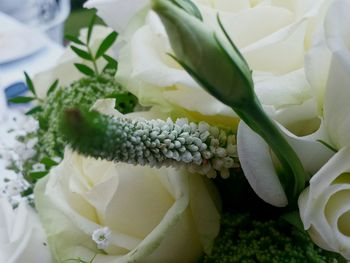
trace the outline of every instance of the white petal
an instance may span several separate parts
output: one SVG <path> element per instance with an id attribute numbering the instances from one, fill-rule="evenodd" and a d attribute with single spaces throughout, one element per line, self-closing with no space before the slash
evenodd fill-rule
<path id="1" fill-rule="evenodd" d="M 349 87 L 350 79 L 350 54 L 342 50 L 335 52 L 333 51 L 331 68 L 325 97 L 324 110 L 324 120 L 334 146 L 339 149 L 344 146 L 349 146 L 350 144 L 349 136 L 350 132 L 350 114 L 349 116 L 350 108 L 350 91 Z"/>
<path id="2" fill-rule="evenodd" d="M 346 147 L 341 150 L 331 158 L 310 181 L 310 186 L 301 195 L 299 199 L 299 205 L 301 218 L 304 224 L 305 229 L 310 229 L 310 234 L 312 238 L 317 244 L 326 249 L 340 253 L 349 260 L 350 256 L 350 238 L 348 230 L 348 221 L 344 221 L 348 215 L 350 210 L 349 199 L 350 201 L 350 181 L 348 176 L 350 171 L 350 148 Z"/>
<path id="3" fill-rule="evenodd" d="M 237 146 L 238 154 L 242 168 L 247 179 L 253 189 L 258 196 L 266 202 L 278 207 L 283 207 L 287 205 L 288 201 L 273 164 L 270 153 L 270 149 L 263 139 L 252 131 L 244 122 L 240 122 L 237 137 Z"/>
<path id="4" fill-rule="evenodd" d="M 254 79 L 255 89 L 259 99 L 265 105 L 273 105 L 277 109 L 287 107 L 293 105 L 300 105 L 305 101 L 311 98 L 312 94 L 309 85 L 306 80 L 305 74 L 303 69 L 298 70 L 289 72 L 289 73 L 281 75 L 277 75 L 264 73 L 254 72 Z"/>
<path id="5" fill-rule="evenodd" d="M 84 5 L 85 8 L 97 8 L 97 14 L 111 27 L 118 32 L 122 32 L 126 27 L 134 15 L 135 15 L 148 5 L 149 1 L 145 0 L 134 0 L 130 1 L 124 0 L 88 0 Z"/>
<path id="6" fill-rule="evenodd" d="M 262 138 L 255 133 L 242 121 L 239 126 L 237 138 L 237 146 L 238 154 L 244 173 L 250 184 L 259 197 L 263 199 L 266 202 L 276 206 L 284 206 L 288 203 L 283 189 L 279 181 L 271 156 L 271 149 Z M 321 132 L 305 137 L 297 137 L 281 126 L 279 126 L 282 133 L 288 142 L 295 151 L 306 171 L 312 175 L 315 173 L 333 156 L 334 152 L 329 149 L 321 143 L 316 141 L 318 139 L 324 139 L 318 137 L 321 133 Z"/>

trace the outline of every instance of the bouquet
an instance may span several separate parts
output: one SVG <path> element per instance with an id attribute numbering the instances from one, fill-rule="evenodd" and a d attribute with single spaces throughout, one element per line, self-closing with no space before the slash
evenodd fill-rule
<path id="1" fill-rule="evenodd" d="M 350 258 L 350 194 L 349 104 L 350 42 L 349 0 L 280 1 L 178 0 L 90 0 L 85 3 L 85 8 L 95 8 L 108 27 L 94 25 L 94 19 L 79 37 L 66 36 L 71 43 L 55 67 L 32 78 L 25 74 L 30 96 L 11 98 L 12 103 L 31 103 L 32 107 L 24 116 L 18 116 L 16 127 L 9 132 L 17 141 L 15 147 L 7 147 L 2 156 L 15 176 L 6 179 L 0 202 L 1 239 L 0 262 L 78 262 L 82 263 L 129 262 L 155 263 L 218 262 L 347 262 Z"/>

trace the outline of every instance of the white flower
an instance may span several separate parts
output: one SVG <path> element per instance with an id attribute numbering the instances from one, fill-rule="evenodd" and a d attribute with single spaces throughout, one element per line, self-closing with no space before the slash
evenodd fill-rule
<path id="1" fill-rule="evenodd" d="M 215 0 L 211 1 L 194 0 L 204 17 L 204 21 L 209 27 L 218 28 L 215 15 L 219 14 L 228 32 L 240 49 L 254 71 L 255 88 L 259 97 L 266 106 L 271 106 L 271 111 L 288 109 L 292 106 L 303 106 L 304 102 L 312 99 L 312 92 L 306 80 L 304 70 L 304 56 L 310 45 L 310 40 L 315 26 L 322 21 L 324 11 L 330 0 L 300 1 L 292 0 L 283 2 Z M 158 17 L 152 11 L 146 12 L 147 0 L 139 1 L 129 9 L 122 5 L 121 1 L 105 0 L 91 0 L 86 3 L 86 7 L 95 7 L 99 10 L 99 14 L 112 26 L 119 25 L 114 28 L 122 32 L 122 37 L 127 43 L 120 53 L 119 69 L 118 76 L 124 85 L 139 97 L 141 103 L 148 105 L 160 105 L 163 111 L 176 111 L 180 108 L 182 114 L 188 113 L 192 118 L 204 119 L 212 124 L 233 125 L 234 114 L 232 110 L 212 97 L 198 86 L 166 53 L 171 51 L 165 31 Z M 114 15 L 114 10 L 118 10 L 123 14 L 121 18 Z M 120 25 L 129 24 L 126 28 Z"/>
<path id="2" fill-rule="evenodd" d="M 219 228 L 219 215 L 208 191 L 205 178 L 197 175 L 192 175 L 171 169 L 155 169 L 138 167 L 125 164 L 118 164 L 86 158 L 66 150 L 65 156 L 60 165 L 52 169 L 48 177 L 38 182 L 35 191 L 36 204 L 48 236 L 48 240 L 56 262 L 71 258 L 91 259 L 96 254 L 95 263 L 110 262 L 150 262 L 154 263 L 175 262 L 193 262 L 197 260 L 203 250 L 209 251 Z M 98 248 L 103 248 L 103 254 Z M 102 233 L 104 237 L 100 239 Z"/>
<path id="3" fill-rule="evenodd" d="M 17 208 L 13 211 L 11 204 L 3 197 L 0 201 L 0 262 L 7 263 L 50 263 L 51 261 L 50 254 L 46 242 L 45 235 L 39 220 L 33 209 L 24 202 L 21 202 Z"/>
<path id="4" fill-rule="evenodd" d="M 128 24 L 134 15 L 144 8 L 148 4 L 149 0 L 135 0 L 131 1 L 117 0 L 90 0 L 85 2 L 84 7 L 87 8 L 93 8 L 98 7 L 97 14 L 104 19 L 105 22 L 111 27 L 118 32 L 122 31 Z M 116 10 L 118 10 L 118 17 L 116 20 Z"/>
<path id="5" fill-rule="evenodd" d="M 110 239 L 111 233 L 110 229 L 108 227 L 104 227 L 95 230 L 92 235 L 92 240 L 96 243 L 98 248 L 101 249 L 107 249 L 110 243 Z"/>
<path id="6" fill-rule="evenodd" d="M 347 259 L 350 260 L 350 234 L 348 224 L 350 210 L 349 206 L 350 200 L 349 189 L 350 182 L 348 177 L 350 173 L 350 144 L 349 140 L 350 128 L 349 108 L 350 92 L 349 88 L 350 78 L 349 74 L 350 70 L 350 21 L 347 11 L 350 7 L 350 0 L 336 0 L 328 12 L 324 27 L 323 33 L 326 32 L 324 40 L 327 56 L 330 60 L 329 69 L 326 73 L 327 81 L 325 85 L 320 82 L 316 89 L 320 90 L 325 89 L 324 95 L 320 97 L 320 102 L 324 101 L 322 106 L 324 113 L 324 130 L 329 136 L 328 144 L 339 151 L 310 181 L 310 185 L 301 195 L 299 201 L 300 214 L 305 228 L 316 243 L 323 248 L 340 253 Z M 318 52 L 313 52 L 310 57 L 312 65 L 316 64 L 313 60 L 319 61 L 320 57 L 312 56 Z M 320 47 L 316 44 L 315 50 L 320 52 Z"/>
<path id="7" fill-rule="evenodd" d="M 46 171 L 46 168 L 44 164 L 40 163 L 35 163 L 37 164 L 33 164 L 32 169 L 33 172 L 41 172 Z"/>
<path id="8" fill-rule="evenodd" d="M 348 260 L 350 260 L 350 230 L 349 226 L 350 210 L 350 148 L 346 147 L 337 153 L 310 181 L 310 186 L 301 195 L 299 199 L 299 205 L 301 218 L 306 229 L 315 243 L 324 249 L 340 253 Z"/>
<path id="9" fill-rule="evenodd" d="M 316 141 L 321 140 L 337 150 L 350 145 L 349 135 L 350 131 L 349 105 L 350 95 L 349 85 L 350 81 L 350 56 L 349 27 L 350 21 L 346 11 L 350 8 L 350 0 L 336 0 L 329 9 L 323 26 L 315 36 L 315 40 L 308 56 L 306 72 L 317 95 L 322 116 L 319 128 L 315 133 L 305 137 L 298 137 L 281 128 L 290 143 L 295 149 L 306 169 L 311 175 L 315 174 L 329 159 L 335 153 Z M 286 200 L 275 170 L 269 148 L 263 141 L 250 131 L 246 125 L 241 124 L 238 133 L 238 151 L 243 169 L 247 177 L 257 194 L 266 201 L 277 206 L 286 205 Z M 294 119 L 302 119 L 303 112 L 294 113 Z M 249 156 L 257 156 L 253 158 Z"/>
<path id="10" fill-rule="evenodd" d="M 24 191 L 28 188 L 28 183 L 22 178 L 16 178 L 18 179 L 13 179 L 9 181 L 9 182 L 5 184 L 3 191 L 2 191 L 5 196 L 9 197 L 13 197 L 18 196 Z"/>
<path id="11" fill-rule="evenodd" d="M 239 159 L 246 178 L 257 195 L 266 202 L 277 207 L 283 207 L 288 204 L 287 197 L 278 178 L 276 170 L 277 165 L 269 147 L 261 137 L 255 133 L 243 122 L 241 122 L 238 129 L 237 140 L 237 146 Z M 296 153 L 304 167 L 309 174 L 315 174 L 331 157 L 335 153 L 317 140 L 322 138 L 322 134 L 317 132 L 308 136 L 298 137 L 290 132 L 282 126 L 279 126 L 285 137 Z"/>

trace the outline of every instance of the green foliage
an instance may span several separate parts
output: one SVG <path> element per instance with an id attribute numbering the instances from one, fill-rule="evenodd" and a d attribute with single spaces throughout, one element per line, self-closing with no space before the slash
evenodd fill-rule
<path id="1" fill-rule="evenodd" d="M 79 57 L 83 59 L 91 64 L 92 68 L 85 64 L 79 63 L 74 64 L 79 71 L 85 75 L 88 76 L 98 75 L 105 72 L 105 69 L 112 70 L 116 73 L 118 64 L 114 62 L 112 58 L 106 55 L 106 53 L 113 45 L 117 39 L 118 35 L 115 31 L 106 36 L 95 53 L 91 50 L 90 42 L 94 27 L 96 19 L 96 15 L 93 15 L 88 27 L 87 36 L 85 42 L 77 37 L 71 35 L 67 35 L 66 39 L 70 41 L 74 44 L 79 45 L 77 46 L 71 45 L 71 48 L 75 54 Z M 107 62 L 107 65 L 102 72 L 98 69 L 97 62 L 102 56 Z"/>
<path id="2" fill-rule="evenodd" d="M 257 221 L 249 215 L 233 213 L 231 214 L 224 214 L 222 219 L 221 232 L 216 242 L 211 255 L 207 255 L 202 258 L 199 263 L 252 263 L 256 262 L 267 263 L 296 263 L 307 262 L 311 263 L 344 262 L 337 255 L 325 251 L 317 247 L 311 240 L 306 232 L 298 230 L 283 220 Z"/>
<path id="3" fill-rule="evenodd" d="M 42 154 L 40 159 L 41 159 L 47 156 L 53 157 L 57 156 L 62 157 L 65 145 L 59 134 L 58 125 L 59 119 L 64 109 L 78 107 L 76 106 L 89 109 L 99 99 L 110 97 L 114 94 L 127 94 L 116 81 L 113 76 L 104 73 L 103 75 L 86 77 L 72 83 L 70 86 L 57 89 L 50 94 L 44 104 L 42 106 L 44 111 L 35 114 L 35 118 L 38 119 L 40 128 L 39 133 L 39 141 L 42 146 L 39 150 Z"/>

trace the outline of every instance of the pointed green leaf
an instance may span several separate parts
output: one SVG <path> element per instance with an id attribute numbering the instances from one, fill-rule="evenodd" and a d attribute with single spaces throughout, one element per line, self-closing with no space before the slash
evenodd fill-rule
<path id="1" fill-rule="evenodd" d="M 88 27 L 87 40 L 87 46 L 90 42 L 90 41 L 92 33 L 96 18 L 96 14 L 95 13 L 92 17 Z"/>
<path id="2" fill-rule="evenodd" d="M 111 57 L 107 55 L 103 55 L 103 58 L 108 62 L 106 66 L 104 67 L 103 72 L 106 72 L 106 70 L 115 70 L 113 71 L 117 72 L 118 66 L 118 61 Z"/>
<path id="3" fill-rule="evenodd" d="M 91 61 L 94 59 L 92 57 L 91 54 L 84 50 L 78 48 L 74 46 L 71 46 L 71 49 L 80 57 L 86 60 Z"/>
<path id="4" fill-rule="evenodd" d="M 27 73 L 28 72 L 24 72 L 26 83 L 28 87 L 28 89 L 33 93 L 31 94 L 36 95 L 36 93 L 33 83 L 31 79 Z"/>
<path id="5" fill-rule="evenodd" d="M 293 211 L 282 215 L 281 218 L 283 219 L 298 229 L 303 232 L 305 231 L 304 228 L 302 221 L 300 217 L 299 211 Z"/>
<path id="6" fill-rule="evenodd" d="M 172 0 L 173 3 L 177 6 L 186 11 L 187 13 L 192 15 L 196 17 L 200 20 L 203 21 L 203 18 L 201 13 L 196 5 L 190 0 Z"/>
<path id="7" fill-rule="evenodd" d="M 99 47 L 95 57 L 97 59 L 103 55 L 104 55 L 105 52 L 113 45 L 117 38 L 118 34 L 116 32 L 112 32 L 104 39 Z"/>
<path id="8" fill-rule="evenodd" d="M 54 166 L 57 166 L 58 164 L 57 162 L 47 157 L 44 157 L 41 161 L 41 163 L 45 165 L 47 170 L 48 169 L 49 169 Z"/>
<path id="9" fill-rule="evenodd" d="M 42 172 L 32 172 L 29 174 L 32 179 L 37 180 L 38 180 L 44 177 L 48 174 L 48 171 L 44 171 Z"/>
<path id="10" fill-rule="evenodd" d="M 54 82 L 49 88 L 47 92 L 47 96 L 48 96 L 53 92 L 54 92 L 58 85 L 59 81 L 57 78 Z"/>
<path id="11" fill-rule="evenodd" d="M 316 140 L 319 142 L 329 149 L 335 153 L 336 153 L 339 151 L 336 149 L 326 142 L 322 140 Z"/>
<path id="12" fill-rule="evenodd" d="M 74 64 L 79 71 L 85 75 L 90 76 L 94 76 L 95 74 L 94 70 L 87 66 L 83 64 L 77 63 Z"/>
<path id="13" fill-rule="evenodd" d="M 232 40 L 225 28 L 223 24 L 219 15 L 218 13 L 217 18 L 217 20 L 220 27 L 226 38 L 233 48 L 240 58 L 245 63 L 247 67 L 249 67 L 247 62 L 237 47 Z"/>
<path id="14" fill-rule="evenodd" d="M 14 97 L 16 98 L 9 99 L 9 102 L 17 104 L 27 103 L 32 101 L 36 98 L 32 97 L 28 97 L 20 96 L 18 97 Z"/>
<path id="15" fill-rule="evenodd" d="M 38 112 L 40 112 L 44 109 L 40 106 L 37 106 L 33 108 L 32 109 L 25 113 L 25 115 L 28 115 L 26 116 L 32 115 Z"/>
<path id="16" fill-rule="evenodd" d="M 65 35 L 65 39 L 72 42 L 76 44 L 85 46 L 85 45 L 78 37 L 71 35 Z"/>
<path id="17" fill-rule="evenodd" d="M 28 196 L 32 194 L 33 194 L 33 189 L 34 188 L 30 187 L 29 188 L 22 192 L 21 191 L 21 196 L 24 197 Z"/>

